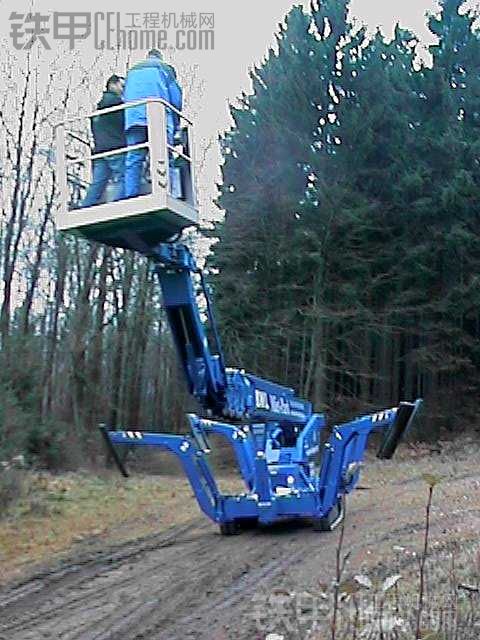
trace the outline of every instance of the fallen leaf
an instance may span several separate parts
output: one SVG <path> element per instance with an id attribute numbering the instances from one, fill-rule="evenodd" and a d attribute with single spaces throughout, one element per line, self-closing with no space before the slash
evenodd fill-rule
<path id="1" fill-rule="evenodd" d="M 363 585 L 360 586 L 360 583 L 355 579 L 350 579 L 340 583 L 339 588 L 339 592 L 342 594 L 351 595 L 357 593 Z"/>
<path id="2" fill-rule="evenodd" d="M 441 479 L 440 477 L 433 474 L 428 473 L 424 473 L 422 477 L 425 482 L 432 488 L 436 486 L 440 481 Z"/>
<path id="3" fill-rule="evenodd" d="M 360 575 L 362 574 L 354 576 L 354 580 L 359 584 L 364 587 L 370 589 L 374 586 L 370 578 L 366 575 Z"/>
<path id="4" fill-rule="evenodd" d="M 399 575 L 395 575 L 387 577 L 384 582 L 382 586 L 383 593 L 388 591 L 396 585 L 402 577 L 402 576 L 398 574 Z"/>

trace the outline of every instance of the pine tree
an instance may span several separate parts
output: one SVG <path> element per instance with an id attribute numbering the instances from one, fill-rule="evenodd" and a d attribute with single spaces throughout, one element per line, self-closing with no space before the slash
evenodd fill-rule
<path id="1" fill-rule="evenodd" d="M 419 66 L 416 56 L 417 38 L 398 26 L 390 43 L 378 32 L 368 40 L 364 29 L 354 29 L 347 21 L 347 3 L 328 2 L 312 7 L 310 18 L 296 8 L 278 37 L 278 55 L 272 53 L 252 75 L 254 94 L 242 97 L 242 107 L 232 111 L 236 126 L 224 137 L 224 182 L 220 203 L 227 217 L 212 233 L 220 238 L 212 263 L 219 269 L 215 282 L 229 347 L 236 361 L 294 385 L 320 408 L 360 409 L 424 395 L 436 429 L 442 416 L 450 420 L 468 394 L 477 394 L 480 350 L 477 346 L 480 327 L 478 278 L 480 253 L 478 203 L 480 144 L 477 140 L 480 86 L 476 65 L 480 61 L 479 40 L 474 28 L 476 14 L 463 12 L 459 1 L 443 0 L 439 15 L 430 18 L 430 27 L 440 40 L 432 49 L 432 66 Z"/>
<path id="2" fill-rule="evenodd" d="M 301 287 L 299 268 L 304 269 L 293 250 L 300 230 L 298 206 L 305 197 L 312 157 L 315 147 L 319 118 L 326 109 L 326 95 L 336 72 L 336 53 L 342 32 L 339 26 L 346 13 L 346 3 L 329 1 L 311 16 L 298 7 L 292 10 L 277 35 L 278 53 L 271 50 L 263 64 L 252 72 L 252 96 L 242 95 L 240 108 L 231 108 L 235 126 L 221 141 L 224 156 L 223 183 L 219 203 L 226 213 L 224 222 L 216 227 L 213 233 L 221 239 L 215 251 L 214 265 L 219 269 L 217 280 L 218 305 L 224 320 L 224 329 L 232 357 L 265 374 L 282 379 L 290 377 L 292 343 L 302 339 L 301 304 L 297 292 Z M 334 28 L 327 27 L 323 19 L 329 6 Z M 231 299 L 242 301 L 232 310 Z"/>

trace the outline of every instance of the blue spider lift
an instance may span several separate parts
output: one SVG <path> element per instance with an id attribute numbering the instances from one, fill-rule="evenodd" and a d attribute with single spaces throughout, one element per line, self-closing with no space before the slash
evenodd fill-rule
<path id="1" fill-rule="evenodd" d="M 169 147 L 165 134 L 165 110 L 171 106 L 159 100 L 148 100 L 147 107 L 149 126 L 148 157 L 151 193 L 128 200 L 102 203 L 87 209 L 79 206 L 79 194 L 87 183 L 84 176 L 89 160 L 78 156 L 78 145 L 83 149 L 89 144 L 84 133 L 79 133 L 76 118 L 60 125 L 57 131 L 59 174 L 62 208 L 58 217 L 58 227 L 63 231 L 83 236 L 113 247 L 127 248 L 140 252 L 154 262 L 175 344 L 189 389 L 201 408 L 201 415 L 189 415 L 190 435 L 176 435 L 133 427 L 118 430 L 101 425 L 101 432 L 108 449 L 123 475 L 128 476 L 120 451 L 132 447 L 152 447 L 167 451 L 179 459 L 202 511 L 219 526 L 223 535 L 238 533 L 243 523 L 271 524 L 283 520 L 309 517 L 317 530 L 332 531 L 344 518 L 344 499 L 357 485 L 369 436 L 375 431 L 384 434 L 377 457 L 389 460 L 417 414 L 422 401 L 402 402 L 396 407 L 356 418 L 349 422 L 333 427 L 324 445 L 325 415 L 314 413 L 311 403 L 296 396 L 294 390 L 250 374 L 241 369 L 226 367 L 208 289 L 203 275 L 188 247 L 177 240 L 183 229 L 193 226 L 198 220 L 193 175 L 191 124 L 181 113 L 182 121 L 187 123 L 183 147 Z M 220 491 L 208 462 L 210 450 L 209 438 L 213 433 L 224 437 L 233 449 L 245 489 L 240 495 L 226 495 Z M 176 155 L 188 166 L 184 173 L 181 200 L 170 195 L 168 165 Z M 199 307 L 199 292 L 203 295 L 204 305 Z M 66 149 L 73 142 L 77 152 Z M 68 205 L 76 199 L 75 209 Z M 127 148 L 115 153 L 128 153 Z"/>

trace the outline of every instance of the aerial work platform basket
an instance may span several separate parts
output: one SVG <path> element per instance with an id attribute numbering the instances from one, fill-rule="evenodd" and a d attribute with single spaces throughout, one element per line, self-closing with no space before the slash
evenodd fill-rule
<path id="1" fill-rule="evenodd" d="M 114 247 L 129 248 L 145 252 L 162 242 L 169 240 L 186 228 L 198 225 L 198 212 L 195 194 L 195 183 L 193 149 L 193 126 L 192 121 L 163 100 L 154 98 L 125 104 L 94 112 L 85 117 L 73 117 L 58 125 L 56 132 L 58 182 L 61 202 L 56 222 L 58 229 L 70 233 Z M 101 118 L 108 114 L 145 104 L 147 117 L 147 142 L 99 153 L 93 153 L 89 122 L 94 118 Z M 140 152 L 144 156 L 139 196 L 114 200 L 113 192 L 119 185 L 109 183 L 101 199 L 92 206 L 84 206 L 83 202 L 92 180 L 94 162 L 121 157 L 125 166 L 131 153 Z M 180 124 L 173 144 L 169 144 L 167 137 L 167 109 L 175 113 Z"/>

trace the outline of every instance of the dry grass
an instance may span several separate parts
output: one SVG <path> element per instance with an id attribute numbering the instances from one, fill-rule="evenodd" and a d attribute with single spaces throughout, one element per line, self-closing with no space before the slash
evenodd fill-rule
<path id="1" fill-rule="evenodd" d="M 341 594 L 340 602 L 335 606 L 334 590 L 331 594 L 325 593 L 324 609 L 325 617 L 331 621 L 328 630 L 328 622 L 314 626 L 300 637 L 304 640 L 363 640 L 477 640 L 480 636 L 480 543 L 471 541 L 453 541 L 449 548 L 433 554 L 428 553 L 420 557 L 418 562 L 405 566 L 400 547 L 396 559 L 393 553 L 388 573 L 383 567 L 381 574 L 375 571 L 343 580 L 337 589 Z"/>
<path id="2" fill-rule="evenodd" d="M 126 480 L 113 473 L 101 477 L 78 473 L 56 477 L 46 474 L 25 474 L 25 489 L 22 496 L 1 515 L 0 522 L 0 582 L 5 582 L 21 574 L 26 568 L 31 569 L 32 564 L 50 561 L 75 545 L 97 542 L 101 545 L 123 542 L 156 532 L 161 532 L 172 526 L 185 523 L 200 513 L 188 482 L 183 477 L 173 476 L 137 477 Z M 234 482 L 227 478 L 223 484 L 228 486 Z"/>
<path id="3" fill-rule="evenodd" d="M 8 468 L 0 472 L 0 515 L 6 512 L 9 507 L 20 499 L 24 492 L 25 476 L 24 472 L 22 470 L 14 468 Z"/>
<path id="4" fill-rule="evenodd" d="M 327 573 L 304 570 L 285 576 L 260 604 L 269 611 L 264 627 L 272 631 L 260 636 L 261 640 L 379 640 L 477 640 L 480 636 L 480 481 L 479 477 L 480 443 L 477 438 L 465 438 L 457 443 L 443 442 L 431 447 L 427 445 L 403 446 L 393 461 L 380 462 L 368 455 L 361 486 L 369 490 L 357 492 L 349 501 L 355 512 L 355 519 L 347 517 L 345 535 L 337 532 L 338 563 Z M 362 530 L 376 531 L 375 513 L 380 517 L 376 544 L 361 543 Z M 429 517 L 428 546 L 425 554 L 426 507 L 432 479 L 435 484 Z M 421 567 L 424 563 L 423 586 L 421 590 Z M 416 634 L 419 619 L 420 633 Z"/>

